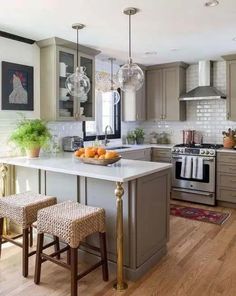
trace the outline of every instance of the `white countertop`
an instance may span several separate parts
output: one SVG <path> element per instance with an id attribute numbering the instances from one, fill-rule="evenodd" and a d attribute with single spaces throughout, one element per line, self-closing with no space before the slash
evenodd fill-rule
<path id="1" fill-rule="evenodd" d="M 76 159 L 69 153 L 65 153 L 54 157 L 50 156 L 43 156 L 36 159 L 29 159 L 25 157 L 18 157 L 0 158 L 0 163 L 3 163 L 30 168 L 40 169 L 50 171 L 68 174 L 101 179 L 110 181 L 121 182 L 126 182 L 132 180 L 164 170 L 172 167 L 172 165 L 167 163 L 163 163 L 143 161 L 122 159 L 114 165 L 108 166 L 104 166 L 92 165 L 80 163 L 80 161 Z"/>

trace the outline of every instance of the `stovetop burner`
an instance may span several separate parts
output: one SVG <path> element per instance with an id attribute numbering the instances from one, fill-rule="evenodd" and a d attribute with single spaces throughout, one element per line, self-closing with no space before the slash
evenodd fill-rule
<path id="1" fill-rule="evenodd" d="M 174 147 L 187 148 L 192 148 L 207 149 L 219 149 L 223 147 L 223 145 L 219 144 L 212 144 L 207 143 L 203 144 L 194 144 L 190 145 L 182 144 L 175 145 Z"/>

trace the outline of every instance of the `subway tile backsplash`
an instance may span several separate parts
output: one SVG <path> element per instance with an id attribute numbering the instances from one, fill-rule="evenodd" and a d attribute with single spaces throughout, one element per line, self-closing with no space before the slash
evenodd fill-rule
<path id="1" fill-rule="evenodd" d="M 200 131 L 203 136 L 203 141 L 206 143 L 223 143 L 222 131 L 228 129 L 229 127 L 234 128 L 236 127 L 236 122 L 226 120 L 226 100 L 220 99 L 218 100 L 188 101 L 187 104 L 187 121 L 181 122 L 162 121 L 137 123 L 133 124 L 127 123 L 122 124 L 124 134 L 129 130 L 138 125 L 145 129 L 147 142 L 149 139 L 149 134 L 153 131 L 160 133 L 164 131 L 170 134 L 171 143 L 182 143 L 182 129 L 192 129 Z M 226 63 L 223 61 L 214 62 L 214 76 L 213 85 L 224 93 L 226 93 Z M 198 64 L 193 64 L 188 67 L 187 72 L 187 77 L 186 86 L 188 91 L 198 86 Z"/>

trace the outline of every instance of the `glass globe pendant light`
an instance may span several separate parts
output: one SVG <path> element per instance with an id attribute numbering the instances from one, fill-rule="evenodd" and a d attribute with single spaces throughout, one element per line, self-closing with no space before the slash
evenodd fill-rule
<path id="1" fill-rule="evenodd" d="M 107 59 L 111 62 L 111 80 L 110 78 L 111 83 L 111 87 L 109 93 L 114 105 L 118 104 L 120 100 L 120 95 L 116 88 L 117 87 L 114 87 L 113 70 L 113 62 L 117 59 L 113 58 L 111 58 Z"/>
<path id="2" fill-rule="evenodd" d="M 87 95 L 90 90 L 90 81 L 88 77 L 86 76 L 85 71 L 85 67 L 79 67 L 79 30 L 84 28 L 85 26 L 82 24 L 77 23 L 72 25 L 72 28 L 77 30 L 77 42 L 76 47 L 77 57 L 76 55 L 77 61 L 77 65 L 75 73 L 71 74 L 67 79 L 65 85 L 69 92 L 71 96 L 75 97 L 79 99 L 84 102 L 87 97 Z"/>
<path id="3" fill-rule="evenodd" d="M 131 55 L 131 16 L 136 14 L 139 11 L 135 8 L 126 8 L 123 12 L 124 14 L 129 16 L 129 56 L 127 64 L 123 65 L 118 71 L 117 74 L 117 78 L 120 88 L 124 91 L 135 91 L 139 90 L 142 86 L 144 82 L 144 75 L 142 70 L 137 64 L 133 63 Z"/>

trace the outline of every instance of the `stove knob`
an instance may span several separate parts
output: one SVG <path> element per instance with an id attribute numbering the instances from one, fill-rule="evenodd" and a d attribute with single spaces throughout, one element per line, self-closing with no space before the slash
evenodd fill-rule
<path id="1" fill-rule="evenodd" d="M 201 150 L 201 154 L 205 154 L 205 150 Z"/>
<path id="2" fill-rule="evenodd" d="M 206 154 L 209 154 L 209 151 L 207 149 Z"/>
<path id="3" fill-rule="evenodd" d="M 176 152 L 180 152 L 180 149 L 176 149 Z"/>
<path id="4" fill-rule="evenodd" d="M 214 151 L 212 149 L 210 152 L 210 155 L 214 155 Z"/>

